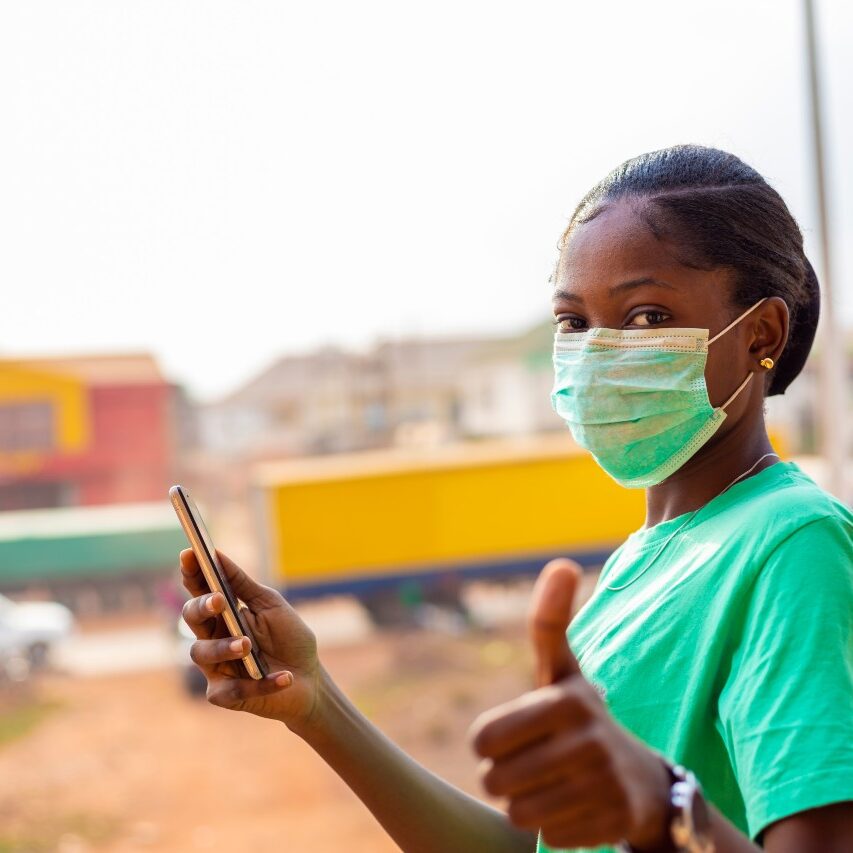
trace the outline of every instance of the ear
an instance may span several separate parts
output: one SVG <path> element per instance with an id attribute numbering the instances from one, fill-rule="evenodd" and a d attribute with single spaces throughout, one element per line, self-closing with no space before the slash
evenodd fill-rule
<path id="1" fill-rule="evenodd" d="M 759 364 L 761 360 L 768 357 L 778 362 L 787 341 L 789 329 L 789 311 L 787 305 L 781 297 L 770 297 L 755 311 L 750 324 L 751 338 L 749 352 L 753 359 L 753 371 L 767 374 L 771 372 Z"/>

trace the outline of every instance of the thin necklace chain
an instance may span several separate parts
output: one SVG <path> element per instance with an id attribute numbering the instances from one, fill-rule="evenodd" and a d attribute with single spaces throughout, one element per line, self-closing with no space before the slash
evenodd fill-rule
<path id="1" fill-rule="evenodd" d="M 717 497 L 719 497 L 738 482 L 746 477 L 753 472 L 764 459 L 771 457 L 781 458 L 774 451 L 763 455 L 748 469 L 738 476 L 717 495 L 688 515 L 687 519 L 671 534 L 666 539 L 654 555 L 646 567 L 633 578 L 625 584 L 621 586 L 613 586 L 607 585 L 606 589 L 614 591 L 618 591 L 624 589 L 635 581 L 641 576 L 655 563 L 657 559 L 672 539 L 694 519 L 698 513 Z"/>

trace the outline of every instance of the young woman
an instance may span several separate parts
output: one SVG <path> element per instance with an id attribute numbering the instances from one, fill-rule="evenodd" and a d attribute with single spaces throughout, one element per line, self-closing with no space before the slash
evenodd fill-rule
<path id="1" fill-rule="evenodd" d="M 613 171 L 581 201 L 561 242 L 553 302 L 556 321 L 554 407 L 606 471 L 624 486 L 647 489 L 647 522 L 607 560 L 591 598 L 567 628 L 579 569 L 564 559 L 548 564 L 535 589 L 531 623 L 540 687 L 480 718 L 472 734 L 488 792 L 508 799 L 507 815 L 461 793 L 409 759 L 355 710 L 319 664 L 313 635 L 277 592 L 254 582 L 225 558 L 235 591 L 248 606 L 255 637 L 275 673 L 261 683 L 240 678 L 236 663 L 250 642 L 223 637 L 221 596 L 207 594 L 191 551 L 180 554 L 184 583 L 192 595 L 183 616 L 199 638 L 191 654 L 208 678 L 211 703 L 280 720 L 310 744 L 348 784 L 404 851 L 528 851 L 553 848 L 654 851 L 768 851 L 772 853 L 840 853 L 853 847 L 853 515 L 817 486 L 794 464 L 780 461 L 767 439 L 763 416 L 765 395 L 782 394 L 801 370 L 813 340 L 819 308 L 818 283 L 803 250 L 801 233 L 781 198 L 757 173 L 729 153 L 696 146 L 679 146 L 634 158 Z"/>

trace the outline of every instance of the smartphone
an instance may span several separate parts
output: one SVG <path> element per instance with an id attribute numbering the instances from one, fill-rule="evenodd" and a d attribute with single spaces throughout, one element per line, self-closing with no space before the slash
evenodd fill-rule
<path id="1" fill-rule="evenodd" d="M 206 526 L 189 492 L 180 485 L 173 485 L 169 491 L 170 499 L 211 592 L 221 592 L 226 600 L 226 608 L 221 615 L 231 636 L 235 637 L 248 636 L 252 642 L 252 648 L 242 661 L 249 676 L 257 681 L 269 674 L 266 665 L 256 648 L 254 638 L 241 612 L 241 604 L 234 594 L 227 579 Z"/>

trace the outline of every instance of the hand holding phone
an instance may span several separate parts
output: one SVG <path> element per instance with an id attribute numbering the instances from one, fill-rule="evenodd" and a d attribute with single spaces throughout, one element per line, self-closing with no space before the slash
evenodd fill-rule
<path id="1" fill-rule="evenodd" d="M 207 698 L 211 704 L 282 721 L 292 730 L 303 736 L 309 736 L 322 716 L 317 712 L 322 703 L 321 683 L 324 673 L 318 658 L 316 639 L 313 633 L 279 592 L 255 581 L 223 553 L 214 549 L 211 542 L 208 550 L 216 556 L 218 568 L 235 601 L 245 603 L 247 609 L 239 609 L 238 613 L 250 634 L 252 649 L 260 654 L 270 673 L 259 680 L 246 677 L 247 670 L 242 660 L 247 656 L 247 639 L 233 649 L 234 640 L 223 616 L 229 606 L 224 592 L 212 592 L 194 549 L 186 549 L 180 553 L 180 566 L 184 586 L 192 596 L 184 607 L 183 618 L 198 639 L 191 648 L 191 657 L 208 680 Z"/>
<path id="2" fill-rule="evenodd" d="M 236 597 L 225 574 L 218 555 L 206 526 L 197 507 L 186 489 L 179 485 L 170 487 L 169 495 L 174 508 L 194 553 L 210 592 L 218 592 L 223 594 L 226 602 L 222 616 L 230 634 L 235 639 L 247 636 L 252 643 L 252 647 L 242 660 L 248 674 L 253 679 L 260 680 L 268 674 L 266 665 L 256 647 L 253 635 L 242 614 L 244 606 Z"/>

